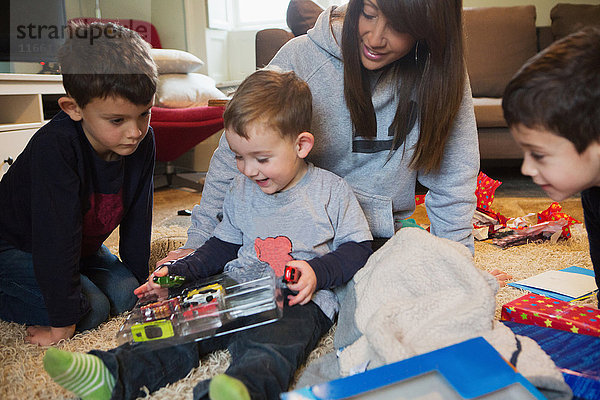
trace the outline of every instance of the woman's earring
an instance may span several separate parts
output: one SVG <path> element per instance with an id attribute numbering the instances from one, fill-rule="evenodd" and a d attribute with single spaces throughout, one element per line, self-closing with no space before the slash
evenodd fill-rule
<path id="1" fill-rule="evenodd" d="M 419 41 L 416 41 L 415 50 L 415 64 L 418 65 L 418 53 L 419 45 Z"/>
<path id="2" fill-rule="evenodd" d="M 415 63 L 418 67 L 419 63 L 419 48 L 420 40 L 416 41 L 415 50 Z M 429 50 L 426 46 L 425 62 L 424 63 L 427 64 L 429 60 Z M 421 60 L 422 64 L 424 62 Z"/>

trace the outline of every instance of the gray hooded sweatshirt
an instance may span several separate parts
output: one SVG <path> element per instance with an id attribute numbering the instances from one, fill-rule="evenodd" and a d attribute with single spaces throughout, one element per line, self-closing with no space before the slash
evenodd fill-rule
<path id="1" fill-rule="evenodd" d="M 445 148 L 440 171 L 426 173 L 411 169 L 409 165 L 419 133 L 418 118 L 404 143 L 388 159 L 390 150 L 388 130 L 392 123 L 399 99 L 397 88 L 401 82 L 393 81 L 389 74 L 383 78 L 376 72 L 372 74 L 373 100 L 377 121 L 377 137 L 371 148 L 361 152 L 353 151 L 353 128 L 343 95 L 343 66 L 341 54 L 341 22 L 334 23 L 332 35 L 329 19 L 332 7 L 320 14 L 314 28 L 306 34 L 292 39 L 281 48 L 269 65 L 284 70 L 292 70 L 309 84 L 313 98 L 312 132 L 315 137 L 315 144 L 308 158 L 309 161 L 344 178 L 352 187 L 367 218 L 373 237 L 391 237 L 399 227 L 399 220 L 411 217 L 415 209 L 415 189 L 417 180 L 428 189 L 425 203 L 433 234 L 462 243 L 473 252 L 472 219 L 476 205 L 475 189 L 479 166 L 478 138 L 469 83 L 465 82 L 464 97 Z M 211 161 L 200 204 L 194 207 L 191 226 L 188 231 L 188 240 L 183 248 L 197 248 L 210 237 L 221 213 L 224 195 L 233 176 L 238 174 L 234 157 L 223 135 Z"/>

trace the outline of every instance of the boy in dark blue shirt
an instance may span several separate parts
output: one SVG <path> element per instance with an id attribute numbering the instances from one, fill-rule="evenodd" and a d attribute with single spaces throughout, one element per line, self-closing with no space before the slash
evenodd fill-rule
<path id="1" fill-rule="evenodd" d="M 586 230 L 588 234 L 591 259 L 594 267 L 596 282 L 600 288 L 600 28 L 585 28 L 553 44 L 529 61 L 513 78 L 506 88 L 503 98 L 504 115 L 514 138 L 525 153 L 521 170 L 524 175 L 528 175 L 555 201 L 561 201 L 581 191 Z"/>
<path id="2" fill-rule="evenodd" d="M 28 325 L 26 342 L 48 345 L 69 338 L 77 331 L 95 328 L 112 314 L 118 314 L 133 307 L 137 299 L 132 291 L 147 278 L 153 198 L 154 138 L 149 122 L 157 81 L 157 68 L 150 54 L 150 46 L 135 32 L 116 24 L 69 25 L 65 43 L 58 52 L 66 95 L 58 100 L 61 111 L 35 134 L 0 183 L 0 319 Z M 120 260 L 102 244 L 117 226 L 120 226 Z"/>

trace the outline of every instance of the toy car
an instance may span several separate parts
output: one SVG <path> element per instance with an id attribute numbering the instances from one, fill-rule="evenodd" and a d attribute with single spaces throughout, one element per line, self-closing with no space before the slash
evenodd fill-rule
<path id="1" fill-rule="evenodd" d="M 191 289 L 183 294 L 181 304 L 182 316 L 184 321 L 181 325 L 182 334 L 192 334 L 198 332 L 207 332 L 221 327 L 222 323 L 220 311 L 223 307 L 224 302 L 223 297 L 225 291 L 221 284 L 212 284 L 201 288 Z"/>
<path id="2" fill-rule="evenodd" d="M 189 320 L 194 318 L 198 318 L 204 316 L 213 316 L 218 315 L 219 308 L 217 299 L 213 297 L 210 301 L 202 303 L 193 303 L 191 302 L 182 304 L 183 315 L 184 319 Z"/>
<path id="3" fill-rule="evenodd" d="M 179 298 L 175 297 L 167 300 L 151 303 L 140 307 L 142 317 L 145 322 L 167 318 L 171 316 L 176 310 L 176 308 L 179 304 Z"/>
<path id="4" fill-rule="evenodd" d="M 154 276 L 153 279 L 154 283 L 156 283 L 162 287 L 168 287 L 168 288 L 182 285 L 185 281 L 185 278 L 181 276 L 175 275 L 167 275 L 162 277 Z"/>
<path id="5" fill-rule="evenodd" d="M 283 277 L 283 282 L 288 283 L 297 283 L 301 275 L 300 271 L 297 268 L 289 266 L 285 266 Z"/>
<path id="6" fill-rule="evenodd" d="M 171 321 L 167 319 L 161 319 L 131 326 L 131 332 L 133 341 L 138 342 L 148 341 L 167 338 L 174 336 L 174 330 Z"/>
<path id="7" fill-rule="evenodd" d="M 265 275 L 240 282 L 225 274 L 213 276 L 200 282 L 187 282 L 180 288 L 156 288 L 151 295 L 139 299 L 135 307 L 126 317 L 125 321 L 116 335 L 118 344 L 145 342 L 154 347 L 168 346 L 231 333 L 276 321 L 282 316 L 283 297 L 274 271 L 270 267 Z"/>
<path id="8" fill-rule="evenodd" d="M 184 305 L 189 303 L 192 304 L 205 304 L 210 302 L 215 298 L 219 304 L 222 303 L 222 299 L 224 292 L 222 285 L 216 283 L 204 287 L 187 290 L 182 294 L 182 302 Z"/>

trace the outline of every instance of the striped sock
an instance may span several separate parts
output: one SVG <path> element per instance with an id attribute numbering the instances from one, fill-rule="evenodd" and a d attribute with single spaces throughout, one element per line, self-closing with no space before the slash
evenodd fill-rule
<path id="1" fill-rule="evenodd" d="M 243 382 L 237 379 L 224 374 L 219 374 L 212 378 L 209 387 L 209 398 L 212 400 L 249 400 L 251 399 L 247 388 Z"/>
<path id="2" fill-rule="evenodd" d="M 112 391 L 115 385 L 115 379 L 100 358 L 90 354 L 74 353 L 50 347 L 46 352 L 43 360 L 44 368 L 53 380 L 64 388 L 74 393 L 84 400 L 99 400 L 110 399 Z"/>

